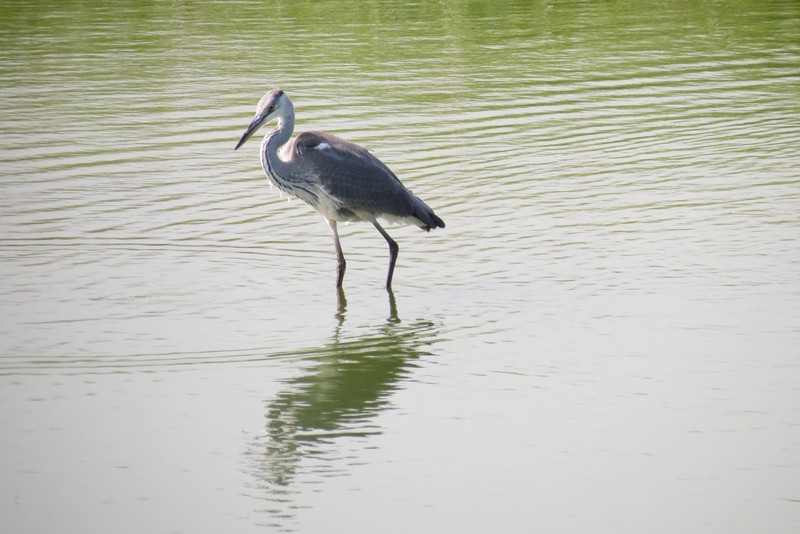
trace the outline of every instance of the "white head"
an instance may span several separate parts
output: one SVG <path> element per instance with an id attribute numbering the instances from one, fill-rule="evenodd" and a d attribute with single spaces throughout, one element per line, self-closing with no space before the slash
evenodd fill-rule
<path id="1" fill-rule="evenodd" d="M 241 146 L 262 126 L 274 118 L 279 120 L 293 116 L 294 112 L 292 103 L 287 94 L 281 88 L 276 88 L 265 94 L 260 100 L 256 108 L 256 113 L 254 118 L 242 136 L 234 149 L 235 150 Z"/>

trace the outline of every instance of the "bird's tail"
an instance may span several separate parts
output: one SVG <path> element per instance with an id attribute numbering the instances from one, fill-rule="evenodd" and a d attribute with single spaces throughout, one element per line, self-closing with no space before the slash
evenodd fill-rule
<path id="1" fill-rule="evenodd" d="M 422 230 L 429 231 L 436 228 L 445 228 L 445 224 L 443 220 L 436 215 L 433 210 L 421 201 L 419 201 L 419 205 L 417 205 L 413 214 L 422 224 L 419 225 Z"/>

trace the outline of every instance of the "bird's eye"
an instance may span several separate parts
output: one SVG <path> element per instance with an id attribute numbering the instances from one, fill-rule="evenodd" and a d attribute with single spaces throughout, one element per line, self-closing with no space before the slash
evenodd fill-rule
<path id="1" fill-rule="evenodd" d="M 271 113 L 275 111 L 275 105 L 273 104 L 268 107 L 268 113 Z"/>

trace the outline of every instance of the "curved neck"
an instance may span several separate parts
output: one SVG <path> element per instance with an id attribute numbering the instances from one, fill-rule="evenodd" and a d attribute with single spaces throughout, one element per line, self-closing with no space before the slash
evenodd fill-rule
<path id="1" fill-rule="evenodd" d="M 277 128 L 266 134 L 262 142 L 262 165 L 266 174 L 274 184 L 283 189 L 287 189 L 283 185 L 285 181 L 282 177 L 289 176 L 289 171 L 287 163 L 282 160 L 279 155 L 280 148 L 288 142 L 292 135 L 294 127 L 294 114 L 290 104 L 290 106 L 286 113 L 278 117 L 278 124 Z"/>

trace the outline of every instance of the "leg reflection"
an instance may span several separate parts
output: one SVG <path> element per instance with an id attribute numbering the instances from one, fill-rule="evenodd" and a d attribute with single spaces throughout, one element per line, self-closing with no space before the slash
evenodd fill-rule
<path id="1" fill-rule="evenodd" d="M 344 291 L 343 287 L 339 286 L 337 289 L 337 312 L 335 316 L 337 320 L 337 330 L 334 337 L 338 337 L 339 333 L 339 329 L 343 325 L 346 313 L 347 305 L 347 300 Z"/>
<path id="2" fill-rule="evenodd" d="M 392 289 L 389 287 L 387 290 L 389 301 L 389 306 L 390 312 L 387 321 L 388 324 L 396 324 L 401 322 L 398 316 L 396 300 Z"/>
<path id="3" fill-rule="evenodd" d="M 427 320 L 401 325 L 394 294 L 389 291 L 389 314 L 385 321 L 365 333 L 363 327 L 357 330 L 361 335 L 348 337 L 343 333 L 347 307 L 344 291 L 340 289 L 337 297 L 336 326 L 332 340 L 323 346 L 303 353 L 304 373 L 286 383 L 285 389 L 276 395 L 269 404 L 267 412 L 266 441 L 264 453 L 259 462 L 257 477 L 270 487 L 289 486 L 297 474 L 298 465 L 311 454 L 315 459 L 313 465 L 324 475 L 326 469 L 341 472 L 343 468 L 336 454 L 336 439 L 346 436 L 366 439 L 379 431 L 371 420 L 389 405 L 390 396 L 411 373 L 418 357 L 430 354 L 425 350 L 435 341 L 436 331 L 434 324 Z"/>

